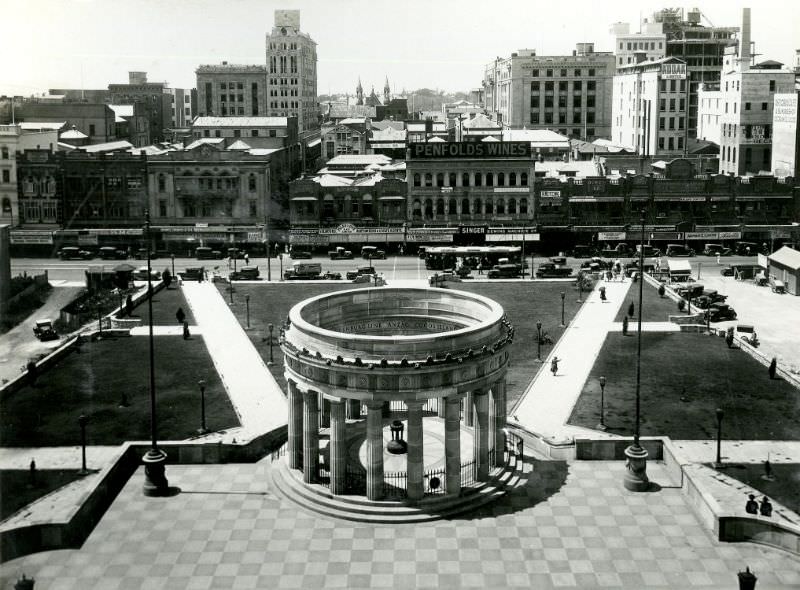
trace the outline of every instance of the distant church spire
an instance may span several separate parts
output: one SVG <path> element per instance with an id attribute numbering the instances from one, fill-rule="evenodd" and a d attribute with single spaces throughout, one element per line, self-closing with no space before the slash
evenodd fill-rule
<path id="1" fill-rule="evenodd" d="M 388 75 L 385 80 L 385 83 L 383 91 L 384 97 L 384 105 L 388 105 L 389 102 L 391 97 L 390 91 L 390 87 L 388 79 Z"/>
<path id="2" fill-rule="evenodd" d="M 363 88 L 361 83 L 360 76 L 359 75 L 358 84 L 356 90 L 357 101 L 356 104 L 358 105 L 362 105 L 364 104 L 363 97 Z"/>

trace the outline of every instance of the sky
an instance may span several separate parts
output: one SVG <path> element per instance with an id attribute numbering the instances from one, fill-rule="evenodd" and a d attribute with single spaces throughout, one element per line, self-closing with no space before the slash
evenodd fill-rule
<path id="1" fill-rule="evenodd" d="M 569 55 L 577 42 L 594 42 L 596 51 L 613 51 L 613 41 L 608 29 L 613 22 L 629 22 L 635 31 L 641 18 L 649 18 L 653 11 L 665 7 L 699 8 L 705 17 L 703 24 L 740 27 L 743 6 L 751 6 L 752 34 L 759 60 L 774 59 L 791 66 L 800 43 L 800 3 L 795 0 L 709 0 L 690 3 L 618 0 L 574 0 L 562 3 L 537 0 L 277 0 L 0 0 L 4 49 L 0 54 L 0 95 L 29 95 L 53 88 L 106 88 L 109 83 L 127 83 L 127 71 L 146 71 L 150 81 L 166 81 L 173 87 L 194 88 L 196 66 L 224 61 L 231 63 L 265 64 L 265 34 L 272 29 L 274 9 L 301 9 L 301 28 L 318 43 L 318 94 L 353 92 L 360 76 L 366 92 L 373 86 L 380 95 L 387 75 L 394 93 L 424 87 L 449 91 L 465 91 L 480 85 L 484 66 L 497 56 L 505 57 L 520 48 L 536 49 L 539 55 Z"/>

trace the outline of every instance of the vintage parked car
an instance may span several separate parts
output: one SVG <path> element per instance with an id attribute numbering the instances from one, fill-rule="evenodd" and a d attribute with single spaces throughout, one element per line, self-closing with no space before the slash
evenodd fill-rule
<path id="1" fill-rule="evenodd" d="M 204 267 L 190 267 L 181 272 L 178 273 L 182 280 L 187 281 L 200 281 L 204 279 Z"/>
<path id="2" fill-rule="evenodd" d="M 113 247 L 107 246 L 99 248 L 99 254 L 102 259 L 108 260 L 112 260 L 117 259 L 122 260 L 127 259 L 127 251 Z"/>
<path id="3" fill-rule="evenodd" d="M 784 294 L 786 291 L 784 282 L 770 275 L 769 282 L 772 292 L 782 294 Z"/>
<path id="4" fill-rule="evenodd" d="M 696 283 L 677 287 L 676 292 L 681 298 L 686 299 L 691 296 L 692 300 L 699 297 L 703 295 L 705 290 L 703 284 Z"/>
<path id="5" fill-rule="evenodd" d="M 731 320 L 736 320 L 737 315 L 734 309 L 728 305 L 723 303 L 714 303 L 708 308 L 707 312 L 709 321 L 713 322 Z"/>
<path id="6" fill-rule="evenodd" d="M 337 260 L 353 259 L 353 252 L 342 247 L 336 247 L 336 249 L 328 252 L 329 258 L 332 260 Z"/>
<path id="7" fill-rule="evenodd" d="M 33 331 L 34 335 L 41 341 L 57 340 L 59 337 L 53 326 L 51 319 L 41 319 L 36 321 Z"/>
<path id="8" fill-rule="evenodd" d="M 197 260 L 203 260 L 222 259 L 223 257 L 222 253 L 219 251 L 206 246 L 202 246 L 195 249 L 195 256 Z"/>
<path id="9" fill-rule="evenodd" d="M 147 281 L 148 277 L 148 271 L 147 266 L 143 266 L 136 269 L 132 274 L 133 280 L 143 281 Z M 159 272 L 151 268 L 151 281 L 157 281 L 161 279 L 161 276 Z"/>
<path id="10" fill-rule="evenodd" d="M 326 271 L 326 272 L 321 275 L 320 275 L 323 280 L 340 280 L 342 279 L 342 275 L 338 272 Z"/>
<path id="11" fill-rule="evenodd" d="M 385 251 L 374 246 L 363 246 L 361 250 L 361 257 L 364 259 L 386 259 L 386 253 Z"/>
<path id="12" fill-rule="evenodd" d="M 311 253 L 307 251 L 295 250 L 290 251 L 290 258 L 294 260 L 295 259 L 311 259 L 312 257 Z"/>
<path id="13" fill-rule="evenodd" d="M 229 278 L 231 280 L 256 280 L 260 279 L 260 275 L 258 267 L 254 266 L 242 266 L 238 271 L 230 273 Z"/>
<path id="14" fill-rule="evenodd" d="M 734 270 L 732 266 L 725 266 L 727 267 L 723 267 L 720 271 L 721 276 L 733 276 L 734 274 Z"/>
<path id="15" fill-rule="evenodd" d="M 567 266 L 561 266 L 551 262 L 547 262 L 539 265 L 536 271 L 536 278 L 564 278 L 572 276 L 572 269 Z"/>
<path id="16" fill-rule="evenodd" d="M 729 248 L 727 248 L 720 244 L 706 243 L 703 251 L 703 255 L 708 256 L 729 256 L 733 255 L 733 251 Z"/>
<path id="17" fill-rule="evenodd" d="M 695 251 L 691 248 L 687 246 L 679 244 L 668 244 L 666 250 L 666 257 L 691 257 L 695 256 Z"/>
<path id="18" fill-rule="evenodd" d="M 62 260 L 88 260 L 94 258 L 94 254 L 89 251 L 81 249 L 77 247 L 67 246 L 69 247 L 62 247 L 59 252 L 59 258 Z"/>
<path id="19" fill-rule="evenodd" d="M 237 248 L 227 248 L 227 257 L 231 259 L 238 259 L 245 260 L 246 252 Z"/>
<path id="20" fill-rule="evenodd" d="M 352 271 L 347 271 L 346 275 L 346 279 L 351 281 L 356 280 L 361 276 L 368 275 L 376 275 L 374 267 L 370 266 L 364 266 Z M 360 282 L 366 282 L 365 280 Z"/>
<path id="21" fill-rule="evenodd" d="M 494 265 L 491 270 L 488 271 L 487 275 L 489 279 L 506 278 L 515 278 L 520 277 L 522 270 L 522 265 L 510 263 L 508 264 L 502 264 Z"/>
<path id="22" fill-rule="evenodd" d="M 594 247 L 587 245 L 575 245 L 571 253 L 574 258 L 587 258 L 591 257 L 594 251 Z"/>

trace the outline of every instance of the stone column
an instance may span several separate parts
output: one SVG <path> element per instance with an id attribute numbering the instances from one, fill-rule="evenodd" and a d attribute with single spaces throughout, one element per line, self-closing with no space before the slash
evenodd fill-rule
<path id="1" fill-rule="evenodd" d="M 320 391 L 318 400 L 319 418 L 319 428 L 328 428 L 330 425 L 330 404 L 329 400 L 325 399 L 324 395 Z"/>
<path id="2" fill-rule="evenodd" d="M 471 427 L 474 425 L 473 414 L 473 392 L 468 392 L 464 398 L 463 404 L 464 406 L 464 422 L 466 426 Z"/>
<path id="3" fill-rule="evenodd" d="M 417 501 L 423 498 L 424 492 L 423 483 L 424 461 L 423 436 L 422 401 L 406 401 L 408 412 L 407 451 L 407 496 L 410 501 Z"/>
<path id="4" fill-rule="evenodd" d="M 461 399 L 457 396 L 453 396 L 439 399 L 445 407 L 445 454 L 446 494 L 458 496 L 461 490 L 461 458 L 460 435 L 460 411 Z"/>
<path id="5" fill-rule="evenodd" d="M 303 392 L 304 411 L 303 416 L 303 478 L 305 483 L 313 483 L 317 481 L 318 475 L 319 456 L 318 409 L 318 392 L 313 391 Z"/>
<path id="6" fill-rule="evenodd" d="M 288 423 L 288 447 L 287 451 L 289 467 L 293 469 L 302 469 L 303 445 L 303 395 L 298 389 L 295 382 L 290 380 L 288 392 L 288 408 L 289 412 Z"/>
<path id="7" fill-rule="evenodd" d="M 384 478 L 383 455 L 382 413 L 384 405 L 381 401 L 368 401 L 367 406 L 367 451 L 366 455 L 367 465 L 367 496 L 369 500 L 380 500 L 383 496 Z"/>
<path id="8" fill-rule="evenodd" d="M 347 417 L 352 420 L 356 420 L 361 418 L 361 401 L 356 399 L 350 399 L 346 401 L 347 405 Z"/>
<path id="9" fill-rule="evenodd" d="M 504 457 L 505 444 L 506 412 L 506 385 L 505 378 L 503 378 L 492 385 L 492 399 L 494 410 L 494 432 L 495 440 L 494 444 L 495 452 L 495 466 L 501 465 Z"/>
<path id="10" fill-rule="evenodd" d="M 334 401 L 330 401 L 330 419 L 331 425 L 329 454 L 330 460 L 330 487 L 331 493 L 337 495 L 345 493 L 346 481 L 346 433 L 345 410 L 345 400 L 342 399 Z"/>
<path id="11" fill-rule="evenodd" d="M 475 479 L 478 481 L 487 481 L 489 476 L 488 445 L 488 396 L 486 391 L 480 390 L 475 390 L 472 395 L 475 415 L 473 437 L 473 446 L 475 466 Z"/>

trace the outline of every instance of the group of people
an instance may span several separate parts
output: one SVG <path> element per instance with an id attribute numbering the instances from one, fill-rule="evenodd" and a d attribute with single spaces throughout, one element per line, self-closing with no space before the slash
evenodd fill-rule
<path id="1" fill-rule="evenodd" d="M 625 276 L 623 267 L 621 261 L 618 259 L 612 263 L 611 268 L 607 269 L 606 274 L 606 280 L 610 282 L 611 281 L 625 281 Z"/>
<path id="2" fill-rule="evenodd" d="M 749 498 L 745 507 L 746 512 L 750 514 L 760 514 L 768 517 L 772 515 L 773 508 L 772 505 L 766 496 L 763 497 L 760 504 L 755 500 L 755 495 L 749 493 Z"/>

